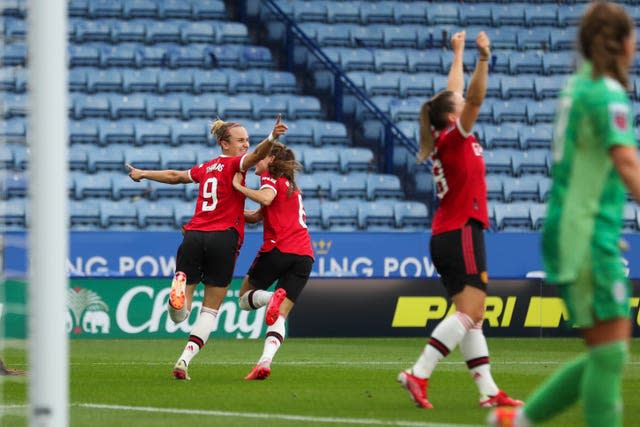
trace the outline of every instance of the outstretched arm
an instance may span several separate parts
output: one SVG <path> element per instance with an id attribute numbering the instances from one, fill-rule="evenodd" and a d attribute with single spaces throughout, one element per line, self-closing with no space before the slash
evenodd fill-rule
<path id="1" fill-rule="evenodd" d="M 476 40 L 479 53 L 479 57 L 475 69 L 468 86 L 465 105 L 460 117 L 460 125 L 465 132 L 471 132 L 480 111 L 481 106 L 485 96 L 486 92 L 488 76 L 488 63 L 490 55 L 490 41 L 488 37 L 484 32 L 480 32 Z"/>
<path id="2" fill-rule="evenodd" d="M 278 114 L 274 127 L 270 135 L 259 144 L 254 151 L 246 155 L 242 162 L 241 169 L 245 171 L 256 165 L 260 161 L 266 157 L 270 153 L 273 141 L 277 140 L 279 136 L 285 134 L 288 128 L 286 124 L 282 122 L 282 115 Z"/>
<path id="3" fill-rule="evenodd" d="M 193 182 L 190 177 L 188 171 L 166 170 L 146 170 L 138 169 L 127 163 L 126 166 L 129 170 L 129 175 L 131 179 L 137 182 L 141 181 L 142 179 L 146 179 L 163 183 L 170 184 L 190 183 Z"/>
<path id="4" fill-rule="evenodd" d="M 454 56 L 448 76 L 447 87 L 448 90 L 462 94 L 464 87 L 463 61 L 466 33 L 462 31 L 454 34 L 451 40 L 451 44 Z"/>

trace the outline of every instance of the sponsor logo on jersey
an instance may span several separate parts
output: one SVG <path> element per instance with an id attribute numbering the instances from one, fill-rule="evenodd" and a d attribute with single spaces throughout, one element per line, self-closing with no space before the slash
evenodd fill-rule
<path id="1" fill-rule="evenodd" d="M 626 131 L 629 125 L 628 122 L 629 106 L 623 103 L 610 103 L 609 106 L 609 114 L 612 126 L 614 128 L 620 131 Z"/>

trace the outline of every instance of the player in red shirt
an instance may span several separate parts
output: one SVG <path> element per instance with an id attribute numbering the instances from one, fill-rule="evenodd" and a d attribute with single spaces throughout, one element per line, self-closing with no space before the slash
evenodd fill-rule
<path id="1" fill-rule="evenodd" d="M 172 372 L 176 379 L 189 379 L 187 370 L 190 362 L 204 345 L 215 326 L 218 310 L 226 294 L 233 272 L 237 255 L 244 238 L 244 195 L 234 190 L 232 184 L 235 174 L 239 173 L 243 179 L 247 170 L 269 155 L 273 143 L 281 135 L 288 129 L 279 115 L 271 134 L 249 153 L 249 135 L 240 123 L 217 120 L 211 125 L 211 133 L 216 139 L 222 150 L 222 154 L 216 158 L 195 166 L 189 170 L 139 170 L 128 164 L 130 177 L 135 181 L 146 179 L 169 184 L 198 183 L 199 187 L 194 216 L 184 227 L 184 236 L 176 257 L 176 271 L 172 284 L 168 306 L 169 315 L 174 322 L 180 323 L 189 317 L 195 288 L 201 281 L 205 286 L 204 298 L 198 318 L 193 326 L 187 343 Z"/>
<path id="2" fill-rule="evenodd" d="M 497 387 L 491 375 L 487 343 L 482 331 L 486 293 L 487 277 L 483 229 L 488 227 L 485 170 L 481 147 L 471 132 L 480 110 L 486 91 L 491 42 L 483 31 L 476 38 L 479 57 L 468 87 L 465 100 L 462 95 L 464 84 L 463 74 L 464 32 L 458 32 L 451 38 L 454 57 L 448 77 L 448 87 L 423 104 L 420 114 L 420 149 L 417 160 L 421 162 L 431 156 L 433 177 L 440 204 L 433 219 L 430 252 L 435 266 L 449 295 L 455 304 L 457 312 L 440 322 L 433 332 L 427 345 L 413 367 L 400 373 L 397 378 L 419 407 L 432 408 L 426 393 L 429 379 L 437 363 L 458 345 L 481 395 L 479 405 L 485 407 L 522 405 L 521 401 L 512 399 Z"/>
<path id="3" fill-rule="evenodd" d="M 295 182 L 295 173 L 300 167 L 291 149 L 279 143 L 274 143 L 270 154 L 256 165 L 256 174 L 260 176 L 260 188 L 256 190 L 247 188 L 243 184 L 244 180 L 241 174 L 236 174 L 233 183 L 235 190 L 262 205 L 259 210 L 245 212 L 247 222 L 264 221 L 264 241 L 241 286 L 239 305 L 243 310 L 255 310 L 268 304 L 265 319 L 268 327 L 263 352 L 257 364 L 244 379 L 251 380 L 262 380 L 269 377 L 271 361 L 285 338 L 285 320 L 309 278 L 314 260 L 311 241 L 306 223 L 306 215 L 303 207 L 301 194 Z M 273 293 L 266 290 L 278 279 L 277 289 Z"/>

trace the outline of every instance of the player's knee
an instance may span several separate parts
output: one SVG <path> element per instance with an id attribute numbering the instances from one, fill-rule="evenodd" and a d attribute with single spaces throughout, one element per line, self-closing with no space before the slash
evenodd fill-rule
<path id="1" fill-rule="evenodd" d="M 621 372 L 628 358 L 628 344 L 624 341 L 618 341 L 612 343 L 594 347 L 589 353 L 592 360 L 593 360 L 603 369 L 616 372 Z"/>

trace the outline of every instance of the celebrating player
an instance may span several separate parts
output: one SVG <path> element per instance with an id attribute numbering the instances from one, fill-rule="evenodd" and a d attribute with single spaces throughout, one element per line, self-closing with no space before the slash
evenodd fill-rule
<path id="1" fill-rule="evenodd" d="M 172 284 L 168 306 L 168 311 L 172 320 L 178 324 L 189 317 L 195 287 L 200 282 L 205 284 L 205 292 L 200 313 L 191 331 L 188 341 L 173 370 L 174 377 L 178 379 L 189 379 L 187 369 L 191 360 L 202 349 L 215 326 L 218 310 L 225 296 L 232 276 L 236 258 L 244 236 L 244 195 L 234 190 L 232 183 L 235 174 L 240 173 L 243 179 L 247 170 L 255 165 L 270 153 L 273 142 L 288 129 L 279 115 L 271 134 L 257 146 L 253 152 L 248 153 L 249 137 L 245 128 L 240 123 L 217 120 L 211 125 L 211 134 L 215 137 L 222 150 L 222 155 L 185 171 L 165 170 L 141 170 L 128 165 L 130 177 L 135 181 L 147 179 L 169 184 L 175 184 L 196 182 L 200 185 L 194 216 L 184 227 L 184 236 L 176 257 L 176 271 Z"/>
<path id="2" fill-rule="evenodd" d="M 453 61 L 448 77 L 448 87 L 423 104 L 420 114 L 420 149 L 417 160 L 424 161 L 430 156 L 433 163 L 432 172 L 440 203 L 433 220 L 430 250 L 434 264 L 450 297 L 456 305 L 457 312 L 438 324 L 423 352 L 411 369 L 400 372 L 398 380 L 420 408 L 433 408 L 427 396 L 428 381 L 437 363 L 458 345 L 481 395 L 479 403 L 483 408 L 503 405 L 518 406 L 523 402 L 511 398 L 495 384 L 490 371 L 488 347 L 482 329 L 487 281 L 483 228 L 488 228 L 488 221 L 485 170 L 481 147 L 471 132 L 485 96 L 490 55 L 490 40 L 483 31 L 478 35 L 476 41 L 479 57 L 464 100 L 462 94 L 464 83 L 463 75 L 464 31 L 452 36 Z"/>
<path id="3" fill-rule="evenodd" d="M 633 22 L 622 7 L 609 2 L 594 2 L 583 15 L 579 28 L 579 49 L 585 60 L 581 67 L 568 81 L 559 98 L 553 144 L 552 188 L 543 234 L 543 257 L 547 283 L 556 285 L 568 309 L 571 324 L 580 329 L 588 350 L 562 367 L 532 394 L 523 408 L 514 409 L 497 408 L 489 417 L 491 425 L 526 427 L 548 420 L 580 400 L 587 427 L 618 427 L 622 425 L 621 378 L 628 355 L 628 341 L 631 335 L 631 323 L 629 319 L 631 289 L 626 276 L 618 243 L 620 237 L 626 187 L 636 200 L 640 202 L 640 165 L 637 156 L 630 102 L 626 93 L 629 83 L 629 69 L 634 57 L 636 40 Z"/>
<path id="4" fill-rule="evenodd" d="M 263 352 L 257 364 L 244 379 L 251 380 L 262 380 L 267 378 L 271 371 L 270 365 L 285 337 L 285 320 L 309 278 L 314 260 L 311 241 L 305 221 L 306 217 L 302 202 L 302 197 L 295 181 L 295 173 L 300 167 L 291 149 L 279 143 L 274 143 L 271 149 L 271 153 L 257 164 L 255 173 L 260 176 L 260 188 L 256 190 L 244 187 L 242 174 L 236 174 L 233 181 L 233 187 L 247 197 L 261 205 L 257 211 L 246 212 L 245 217 L 248 223 L 264 220 L 264 237 L 263 244 L 244 279 L 240 292 L 239 306 L 245 310 L 255 310 L 268 304 L 265 317 L 268 327 Z M 272 294 L 266 290 L 278 279 L 277 288 Z"/>

